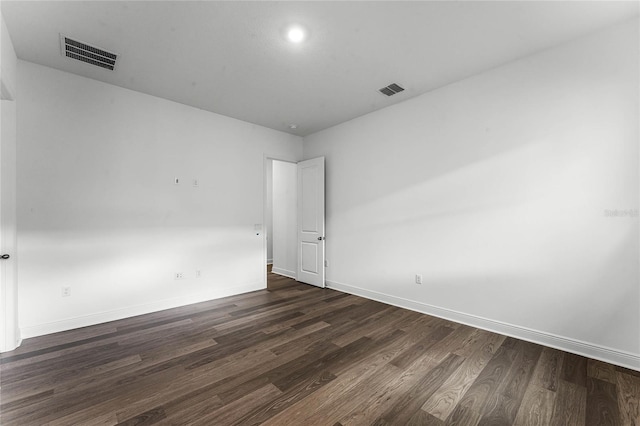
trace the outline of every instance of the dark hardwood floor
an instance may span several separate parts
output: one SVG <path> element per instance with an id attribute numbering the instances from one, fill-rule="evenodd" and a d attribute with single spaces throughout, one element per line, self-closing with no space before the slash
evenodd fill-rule
<path id="1" fill-rule="evenodd" d="M 640 373 L 605 363 L 330 290 L 323 290 L 269 273 L 269 289 L 61 333 L 26 340 L 18 350 L 0 355 L 0 424 L 5 425 L 170 425 L 414 425 L 640 425 Z"/>

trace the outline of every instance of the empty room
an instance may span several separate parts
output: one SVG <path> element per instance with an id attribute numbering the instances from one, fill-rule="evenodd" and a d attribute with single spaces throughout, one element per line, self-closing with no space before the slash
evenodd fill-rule
<path id="1" fill-rule="evenodd" d="M 635 1 L 1 1 L 0 78 L 0 425 L 70 425 L 461 425 L 607 425 L 640 426 L 640 4 Z"/>

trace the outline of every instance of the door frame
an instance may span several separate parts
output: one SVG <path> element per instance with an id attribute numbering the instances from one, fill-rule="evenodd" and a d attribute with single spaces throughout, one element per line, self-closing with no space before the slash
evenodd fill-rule
<path id="1" fill-rule="evenodd" d="M 263 250 L 263 259 L 262 263 L 263 267 L 263 283 L 265 290 L 267 287 L 267 269 L 266 267 L 268 258 L 267 257 L 267 226 L 266 222 L 267 216 L 267 163 L 274 160 L 294 164 L 304 160 L 297 160 L 289 158 L 285 158 L 273 155 L 265 154 L 263 156 L 263 170 L 262 174 L 263 188 L 262 195 L 263 193 L 263 216 L 262 220 Z"/>
<path id="2" fill-rule="evenodd" d="M 10 254 L 10 258 L 6 260 L 0 260 L 0 307 L 0 352 L 6 352 L 14 350 L 20 345 L 22 340 L 20 334 L 18 316 L 17 250 L 16 178 L 14 174 L 4 176 L 9 176 L 9 195 L 2 190 L 7 188 L 7 184 L 0 175 L 0 227 L 10 229 L 9 236 L 0 240 L 0 254 Z M 5 86 L 4 82 L 0 82 L 2 91 L 0 98 L 0 116 L 6 118 L 6 110 L 11 109 L 9 121 L 2 119 L 1 133 L 11 132 L 8 138 L 0 136 L 0 162 L 5 161 L 1 159 L 8 153 L 12 154 L 14 162 L 17 148 L 17 126 L 16 122 L 17 116 L 16 103 L 10 90 Z M 2 213 L 8 207 L 10 211 L 8 217 Z M 17 165 L 14 165 L 13 171 L 16 172 Z M 6 203 L 11 203 L 7 207 Z"/>

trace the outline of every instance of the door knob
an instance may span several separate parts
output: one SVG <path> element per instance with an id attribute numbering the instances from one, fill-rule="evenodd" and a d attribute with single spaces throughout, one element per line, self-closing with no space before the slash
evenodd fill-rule
<path id="1" fill-rule="evenodd" d="M 317 240 L 321 241 L 325 239 L 325 238 L 321 236 L 322 237 L 318 237 Z"/>
<path id="2" fill-rule="evenodd" d="M 1 259 L 9 259 L 10 257 L 10 255 L 8 254 L 2 254 L 4 255 L 0 256 Z"/>

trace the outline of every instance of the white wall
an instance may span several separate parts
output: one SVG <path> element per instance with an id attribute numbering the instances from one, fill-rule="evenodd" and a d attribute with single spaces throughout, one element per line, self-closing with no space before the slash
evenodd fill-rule
<path id="1" fill-rule="evenodd" d="M 4 20 L 0 13 L 0 53 L 0 123 L 0 254 L 9 254 L 11 258 L 0 261 L 0 352 L 12 350 L 20 343 L 17 313 L 17 258 L 16 247 L 17 243 L 16 234 L 16 104 L 17 94 L 15 82 L 16 76 L 17 58 L 7 29 Z"/>
<path id="2" fill-rule="evenodd" d="M 638 56 L 638 20 L 605 31 L 523 59 L 304 138 L 304 158 L 327 157 L 327 279 L 330 286 L 341 289 L 640 369 L 639 217 L 606 217 L 606 210 L 635 210 L 639 209 Z M 415 285 L 415 274 L 423 274 L 423 285 Z"/>
<path id="3" fill-rule="evenodd" d="M 273 160 L 273 175 L 273 272 L 294 278 L 296 278 L 297 262 L 297 164 Z"/>
<path id="4" fill-rule="evenodd" d="M 11 39 L 3 17 L 0 13 L 1 28 L 0 29 L 0 73 L 2 86 L 2 99 L 15 99 L 16 83 L 16 77 L 17 59 Z"/>
<path id="5" fill-rule="evenodd" d="M 253 227 L 263 222 L 264 155 L 297 161 L 302 153 L 300 138 L 248 123 L 19 60 L 18 151 L 18 193 L 20 276 L 20 324 L 26 337 L 265 287 L 263 235 Z M 71 297 L 61 297 L 62 286 L 71 286 Z M 184 280 L 173 279 L 176 272 L 184 273 Z M 182 179 L 180 185 L 173 185 L 174 176 Z M 198 188 L 192 186 L 192 179 L 199 179 Z M 202 277 L 195 278 L 195 270 L 201 270 Z"/>

